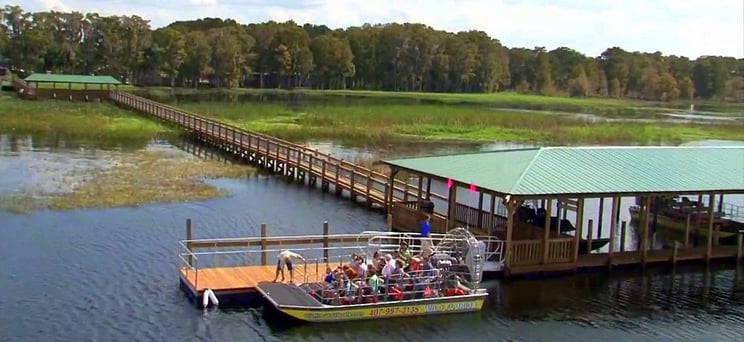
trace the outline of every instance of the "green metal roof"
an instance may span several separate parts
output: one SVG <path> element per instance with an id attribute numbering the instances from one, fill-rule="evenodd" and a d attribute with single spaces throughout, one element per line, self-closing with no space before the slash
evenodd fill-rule
<path id="1" fill-rule="evenodd" d="M 115 78 L 107 75 L 94 76 L 86 75 L 60 74 L 35 73 L 25 78 L 25 81 L 30 82 L 57 83 L 68 83 L 91 84 L 103 84 L 118 85 L 122 83 Z"/>
<path id="2" fill-rule="evenodd" d="M 416 172 L 453 180 L 465 184 L 471 184 L 503 194 L 531 196 L 536 195 L 609 194 L 674 193 L 719 191 L 744 193 L 744 145 L 737 146 L 651 147 L 548 147 L 533 149 L 512 150 L 391 160 L 383 161 L 383 163 Z"/>

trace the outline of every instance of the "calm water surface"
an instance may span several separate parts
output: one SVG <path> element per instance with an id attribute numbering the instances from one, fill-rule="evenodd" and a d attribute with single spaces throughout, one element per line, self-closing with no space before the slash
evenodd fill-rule
<path id="1" fill-rule="evenodd" d="M 683 341 L 741 341 L 744 337 L 744 283 L 734 267 L 656 269 L 642 274 L 636 271 L 588 275 L 542 280 L 488 281 L 492 295 L 482 313 L 384 320 L 346 324 L 290 326 L 275 318 L 264 317 L 260 308 L 224 308 L 202 311 L 189 302 L 179 290 L 176 266 L 176 240 L 184 238 L 184 219 L 193 218 L 195 237 L 235 237 L 259 234 L 260 223 L 268 223 L 270 234 L 318 234 L 325 219 L 330 222 L 333 233 L 348 233 L 385 227 L 382 215 L 317 190 L 259 175 L 236 180 L 216 180 L 211 183 L 229 190 L 232 196 L 207 201 L 100 210 L 39 211 L 28 214 L 0 213 L 0 341 L 418 341 L 470 340 L 475 341 Z M 0 170 L 14 178 L 2 178 L 2 192 L 28 181 L 34 166 L 51 164 L 64 171 L 83 160 L 102 162 L 77 148 L 54 152 L 30 150 L 26 154 L 0 149 Z"/>

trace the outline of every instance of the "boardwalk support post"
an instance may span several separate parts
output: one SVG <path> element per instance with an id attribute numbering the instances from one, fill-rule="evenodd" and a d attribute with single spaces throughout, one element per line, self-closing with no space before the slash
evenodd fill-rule
<path id="1" fill-rule="evenodd" d="M 268 263 L 267 258 L 268 260 L 268 253 L 266 252 L 267 246 L 267 224 L 263 223 L 261 225 L 261 250 L 262 248 L 261 261 L 262 265 L 267 265 Z"/>

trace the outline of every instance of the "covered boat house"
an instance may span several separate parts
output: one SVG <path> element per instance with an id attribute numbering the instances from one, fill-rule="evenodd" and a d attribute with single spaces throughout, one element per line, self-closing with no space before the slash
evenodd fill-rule
<path id="1" fill-rule="evenodd" d="M 429 219 L 432 232 L 443 232 L 455 226 L 466 227 L 477 235 L 497 238 L 503 242 L 500 252 L 503 271 L 508 275 L 531 273 L 575 271 L 579 269 L 678 261 L 742 258 L 742 237 L 739 231 L 744 221 L 744 146 L 704 147 L 549 147 L 387 160 L 383 161 L 390 169 L 390 177 L 406 178 L 417 196 L 398 199 L 389 192 L 403 190 L 389 187 L 386 204 L 392 229 L 419 232 L 423 220 Z M 661 205 L 679 198 L 698 204 L 681 210 L 679 205 Z M 679 229 L 662 229 L 662 223 L 676 223 Z M 675 218 L 674 210 L 687 214 Z"/>
<path id="2" fill-rule="evenodd" d="M 63 74 L 39 73 L 34 73 L 24 79 L 26 86 L 24 97 L 38 99 L 62 99 L 80 101 L 102 101 L 107 99 L 110 91 L 117 90 L 122 83 L 114 77 L 107 75 L 85 75 Z"/>

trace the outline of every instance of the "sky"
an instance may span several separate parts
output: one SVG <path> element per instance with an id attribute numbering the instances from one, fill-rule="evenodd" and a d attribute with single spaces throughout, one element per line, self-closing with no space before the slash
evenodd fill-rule
<path id="1" fill-rule="evenodd" d="M 507 47 L 545 47 L 549 49 L 565 46 L 591 56 L 597 56 L 610 47 L 617 46 L 630 51 L 656 52 L 696 58 L 702 55 L 720 55 L 744 58 L 744 0 L 465 0 L 209 0 L 27 0 L 14 3 L 28 11 L 57 10 L 67 11 L 96 12 L 106 15 L 138 15 L 150 21 L 153 28 L 161 27 L 177 20 L 192 20 L 207 17 L 230 18 L 242 23 L 293 20 L 298 23 L 324 24 L 332 28 L 343 28 L 367 23 L 412 22 L 424 23 L 436 29 L 450 31 L 481 30 L 498 39 Z"/>

